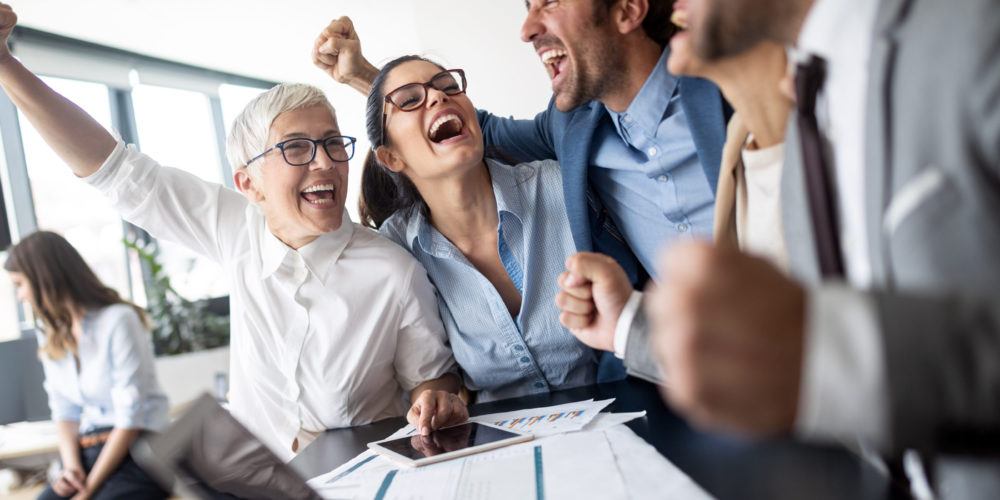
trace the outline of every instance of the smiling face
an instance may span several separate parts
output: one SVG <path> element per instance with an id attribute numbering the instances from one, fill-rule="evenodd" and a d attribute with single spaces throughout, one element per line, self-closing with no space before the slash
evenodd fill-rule
<path id="1" fill-rule="evenodd" d="M 257 160 L 260 164 L 253 176 L 245 166 L 235 173 L 237 188 L 261 207 L 270 230 L 277 238 L 292 248 L 299 248 L 323 234 L 337 230 L 342 224 L 348 176 L 348 163 L 332 161 L 322 148 L 318 147 L 312 162 L 306 165 L 294 166 L 287 163 L 278 147 Z M 335 118 L 325 106 L 313 106 L 280 113 L 271 124 L 267 142 L 269 146 L 295 138 L 321 139 L 341 134 Z"/>
<path id="2" fill-rule="evenodd" d="M 423 103 L 412 111 L 404 111 L 389 103 L 384 103 L 386 144 L 378 148 L 380 161 L 391 170 L 405 174 L 419 187 L 423 181 L 462 173 L 467 169 L 481 164 L 484 152 L 482 133 L 472 103 L 464 93 L 449 95 L 431 86 Z M 407 84 L 429 82 L 444 70 L 435 64 L 419 60 L 404 62 L 392 70 L 386 77 L 383 88 L 386 94 Z M 397 93 L 392 98 L 402 106 L 406 100 L 419 98 L 412 94 L 401 102 Z"/>
<path id="3" fill-rule="evenodd" d="M 527 0 L 528 12 L 522 28 L 522 40 L 532 44 L 550 76 L 556 107 L 561 111 L 567 111 L 593 100 L 600 100 L 609 90 L 620 87 L 625 74 L 624 59 L 621 55 L 621 36 L 609 20 L 600 11 L 603 7 L 602 0 Z"/>

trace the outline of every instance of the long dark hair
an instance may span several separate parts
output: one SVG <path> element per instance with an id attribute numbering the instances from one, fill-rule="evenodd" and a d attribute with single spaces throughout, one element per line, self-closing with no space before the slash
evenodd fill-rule
<path id="1" fill-rule="evenodd" d="M 389 73 L 399 65 L 412 61 L 424 61 L 444 69 L 440 64 L 417 55 L 407 55 L 396 58 L 383 66 L 373 81 L 371 90 L 368 96 L 366 111 L 366 129 L 372 148 L 367 154 L 362 171 L 361 190 L 358 205 L 361 224 L 378 229 L 385 220 L 397 212 L 404 210 L 409 211 L 415 206 L 426 212 L 426 204 L 413 183 L 404 175 L 390 170 L 379 162 L 374 150 L 386 144 L 386 132 L 383 128 L 383 116 L 385 101 L 385 82 Z"/>
<path id="2" fill-rule="evenodd" d="M 46 341 L 41 351 L 51 359 L 62 359 L 68 351 L 76 352 L 77 346 L 71 332 L 72 322 L 72 308 L 101 308 L 116 304 L 127 304 L 133 308 L 148 328 L 149 324 L 144 310 L 120 297 L 118 293 L 102 283 L 73 246 L 60 235 L 47 231 L 39 231 L 29 235 L 8 250 L 8 258 L 4 266 L 7 271 L 24 274 L 31 288 L 30 305 L 43 324 Z"/>

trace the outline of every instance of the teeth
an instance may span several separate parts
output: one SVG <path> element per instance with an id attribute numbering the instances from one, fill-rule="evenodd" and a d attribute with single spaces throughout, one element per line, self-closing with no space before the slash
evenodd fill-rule
<path id="1" fill-rule="evenodd" d="M 318 199 L 320 200 L 316 200 L 312 201 L 306 200 L 308 203 L 313 204 L 319 205 L 320 204 L 327 204 L 332 203 L 335 201 L 332 199 Z"/>
<path id="2" fill-rule="evenodd" d="M 543 63 L 548 64 L 552 64 L 557 58 L 563 57 L 567 55 L 567 51 L 563 49 L 549 49 L 539 55 Z"/>
<path id="3" fill-rule="evenodd" d="M 334 184 L 322 184 L 307 188 L 301 192 L 306 193 L 321 191 L 331 191 L 335 190 Z"/>
<path id="4" fill-rule="evenodd" d="M 428 135 L 431 137 L 433 137 L 441 126 L 446 123 L 450 121 L 454 120 L 458 122 L 460 126 L 464 124 L 458 115 L 448 114 L 450 115 L 443 116 L 437 119 L 430 127 Z"/>
<path id="5" fill-rule="evenodd" d="M 685 31 L 688 27 L 687 18 L 687 12 L 680 10 L 675 10 L 672 14 L 670 19 L 673 24 Z"/>

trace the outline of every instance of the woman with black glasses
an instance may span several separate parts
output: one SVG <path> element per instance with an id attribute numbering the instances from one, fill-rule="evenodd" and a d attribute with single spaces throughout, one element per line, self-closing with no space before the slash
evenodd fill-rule
<path id="1" fill-rule="evenodd" d="M 368 155 L 362 176 L 361 219 L 409 250 L 423 264 L 438 291 L 438 303 L 454 354 L 463 370 L 465 385 L 478 393 L 479 401 L 517 396 L 594 383 L 597 369 L 596 353 L 576 340 L 559 322 L 559 310 L 554 301 L 559 289 L 557 279 L 564 268 L 564 261 L 575 249 L 563 200 L 559 164 L 549 161 L 512 165 L 484 156 L 484 144 L 475 109 L 465 93 L 466 79 L 462 70 L 449 70 L 418 56 L 404 56 L 385 65 L 374 79 L 367 103 L 367 129 L 374 151 Z"/>
<path id="2" fill-rule="evenodd" d="M 349 159 L 353 156 L 354 138 L 341 134 L 333 109 L 319 88 L 295 84 L 281 84 L 255 98 L 234 121 L 227 151 L 239 193 L 173 168 L 165 167 L 114 137 L 78 107 L 53 91 L 12 57 L 3 43 L 17 20 L 10 8 L 0 3 L 0 85 L 79 178 L 106 194 L 123 217 L 162 239 L 178 242 L 224 266 L 231 284 L 230 403 L 233 414 L 283 458 L 288 459 L 326 429 L 359 424 L 406 413 L 411 422 L 425 430 L 463 421 L 468 414 L 457 394 L 459 382 L 425 271 L 409 254 L 379 235 L 353 224 L 344 209 Z"/>

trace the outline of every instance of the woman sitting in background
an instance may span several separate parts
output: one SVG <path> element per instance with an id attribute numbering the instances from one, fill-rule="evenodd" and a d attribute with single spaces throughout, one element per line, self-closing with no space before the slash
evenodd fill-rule
<path id="1" fill-rule="evenodd" d="M 71 498 L 117 498 L 158 499 L 168 496 L 129 456 L 129 447 L 140 431 L 159 431 L 167 422 L 168 402 L 156 378 L 151 337 L 145 311 L 122 299 L 116 291 L 102 284 L 76 250 L 58 234 L 41 231 L 29 235 L 11 249 L 5 266 L 16 289 L 18 300 L 29 304 L 40 323 L 37 334 L 52 418 L 57 424 L 62 474 L 40 494 L 40 499 Z"/>
<path id="2" fill-rule="evenodd" d="M 479 401 L 517 396 L 594 383 L 597 369 L 596 355 L 560 325 L 554 298 L 558 290 L 557 278 L 574 247 L 562 195 L 560 166 L 552 160 L 511 166 L 484 157 L 484 144 L 474 107 L 465 93 L 466 81 L 462 70 L 449 70 L 418 56 L 403 56 L 385 65 L 374 79 L 367 103 L 367 131 L 375 153 L 369 153 L 362 176 L 361 219 L 409 250 L 423 264 L 438 291 L 438 303 L 455 357 L 464 371 L 466 386 L 478 392 Z"/>

